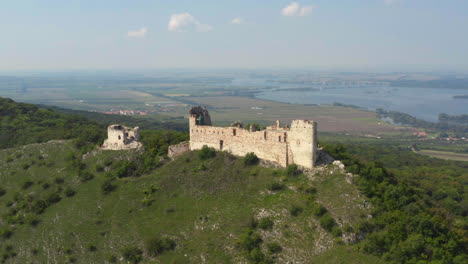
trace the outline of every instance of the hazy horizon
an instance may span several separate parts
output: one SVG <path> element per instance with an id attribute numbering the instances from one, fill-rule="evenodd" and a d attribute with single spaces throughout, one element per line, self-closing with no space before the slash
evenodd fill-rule
<path id="1" fill-rule="evenodd" d="M 208 0 L 193 2 L 184 0 L 171 2 L 154 0 L 133 1 L 119 0 L 109 1 L 73 0 L 69 1 L 49 0 L 22 0 L 3 3 L 0 13 L 1 20 L 0 72 L 21 71 L 142 70 L 231 69 L 266 70 L 395 71 L 468 71 L 468 37 L 460 31 L 468 24 L 468 2 L 456 1 L 418 0 L 344 0 L 337 3 L 323 0 L 279 1 L 235 1 L 223 2 Z"/>

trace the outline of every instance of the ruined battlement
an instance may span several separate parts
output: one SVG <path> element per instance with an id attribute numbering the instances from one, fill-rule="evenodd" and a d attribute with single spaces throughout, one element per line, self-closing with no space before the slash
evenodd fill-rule
<path id="1" fill-rule="evenodd" d="M 139 127 L 131 128 L 116 124 L 108 126 L 108 138 L 103 142 L 102 149 L 112 150 L 133 149 L 142 147 L 142 145 L 139 141 L 140 137 Z"/>
<path id="2" fill-rule="evenodd" d="M 215 127 L 211 125 L 211 118 L 206 107 L 198 107 L 191 108 L 189 122 L 190 126 L 190 135 L 189 150 L 195 150 L 200 149 L 205 145 L 223 151 L 228 151 L 235 155 L 242 156 L 250 152 L 254 152 L 259 158 L 266 160 L 275 162 L 282 166 L 286 166 L 290 164 L 295 164 L 307 168 L 313 168 L 317 157 L 317 125 L 315 122 L 306 120 L 293 120 L 290 127 L 286 126 L 282 127 L 278 120 L 275 125 L 267 127 L 265 130 L 257 131 L 248 130 L 239 126 L 223 127 Z"/>

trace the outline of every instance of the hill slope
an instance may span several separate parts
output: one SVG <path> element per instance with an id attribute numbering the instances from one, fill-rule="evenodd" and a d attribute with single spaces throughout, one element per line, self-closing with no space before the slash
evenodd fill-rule
<path id="1" fill-rule="evenodd" d="M 116 177 L 127 176 L 119 171 L 127 161 L 140 154 L 130 151 L 96 151 L 88 154 L 79 165 L 72 156 L 78 153 L 70 141 L 56 141 L 0 151 L 0 160 L 9 160 L 3 164 L 0 173 L 4 195 L 0 197 L 1 229 L 2 234 L 0 251 L 6 263 L 126 263 L 126 259 L 148 263 L 261 263 L 292 261 L 298 263 L 378 263 L 377 258 L 364 255 L 340 241 L 351 236 L 352 227 L 365 220 L 370 212 L 367 204 L 344 173 L 335 167 L 321 169 L 314 175 L 296 174 L 294 170 L 283 170 L 244 165 L 243 160 L 221 152 L 211 158 L 201 159 L 200 152 L 191 152 L 171 162 L 166 161 L 156 170 L 138 177 Z M 39 201 L 46 201 L 46 206 L 42 208 Z M 324 211 L 320 203 L 329 211 Z"/>

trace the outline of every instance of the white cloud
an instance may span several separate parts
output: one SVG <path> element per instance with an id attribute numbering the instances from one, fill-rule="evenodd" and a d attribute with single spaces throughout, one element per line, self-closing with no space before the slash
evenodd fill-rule
<path id="1" fill-rule="evenodd" d="M 127 36 L 130 37 L 141 38 L 145 37 L 148 31 L 146 27 L 143 27 L 143 28 L 133 31 L 128 31 Z"/>
<path id="2" fill-rule="evenodd" d="M 306 16 L 310 14 L 315 8 L 315 6 L 310 6 L 312 5 L 306 6 L 302 6 L 297 2 L 293 2 L 287 6 L 283 8 L 281 12 L 283 16 Z"/>
<path id="3" fill-rule="evenodd" d="M 181 13 L 179 14 L 175 14 L 171 16 L 168 26 L 168 31 L 178 32 L 192 30 L 201 31 L 203 32 L 212 30 L 214 28 L 210 25 L 201 23 L 189 13 Z"/>
<path id="4" fill-rule="evenodd" d="M 233 19 L 229 22 L 232 24 L 244 24 L 246 23 L 244 19 L 240 17 L 237 17 Z"/>

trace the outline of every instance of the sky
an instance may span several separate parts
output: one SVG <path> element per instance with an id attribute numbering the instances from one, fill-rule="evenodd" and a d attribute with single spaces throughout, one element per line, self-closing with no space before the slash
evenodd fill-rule
<path id="1" fill-rule="evenodd" d="M 455 70 L 468 70 L 468 0 L 304 0 L 294 1 L 272 0 L 195 0 L 3 0 L 0 6 L 0 70 L 44 70 L 123 69 L 224 68 L 267 69 L 271 68 L 304 69 L 324 69 Z"/>

